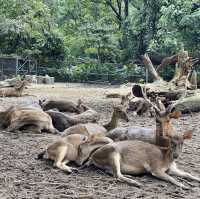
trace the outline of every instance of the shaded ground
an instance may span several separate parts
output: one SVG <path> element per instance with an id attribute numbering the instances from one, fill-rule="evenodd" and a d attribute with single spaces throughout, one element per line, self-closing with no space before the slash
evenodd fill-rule
<path id="1" fill-rule="evenodd" d="M 96 199 L 111 198 L 125 198 L 129 199 L 138 198 L 157 198 L 161 199 L 170 198 L 185 198 L 189 199 L 200 198 L 200 184 L 192 181 L 188 181 L 192 185 L 192 189 L 188 191 L 177 188 L 170 184 L 156 179 L 151 176 L 132 177 L 144 185 L 141 189 L 137 188 L 118 181 L 112 177 L 99 170 L 92 167 L 69 175 L 59 170 L 52 167 L 50 163 L 34 159 L 40 151 L 45 148 L 47 144 L 51 143 L 57 136 L 49 134 L 22 134 L 18 135 L 5 132 L 0 132 L 0 199 L 13 198 L 49 199 L 60 198 L 92 198 Z M 61 97 L 73 100 L 77 100 L 80 96 L 89 105 L 101 113 L 101 122 L 105 122 L 110 116 L 112 103 L 112 99 L 105 99 L 103 93 L 111 90 L 103 86 L 91 86 L 75 84 L 71 84 L 63 85 L 59 84 L 55 86 L 36 86 L 26 90 L 26 93 L 35 95 L 37 97 L 31 96 L 27 96 L 19 98 L 5 98 L 0 101 L 0 110 L 11 105 L 29 103 L 39 98 L 52 97 Z M 186 115 L 178 120 L 175 125 L 178 130 L 185 130 L 195 128 L 194 136 L 192 140 L 185 143 L 183 152 L 178 161 L 180 168 L 200 176 L 200 168 L 199 170 L 200 160 L 199 156 L 200 150 L 200 136 L 199 132 L 200 122 L 200 114 Z M 155 126 L 153 119 L 147 118 L 135 117 L 130 114 L 131 122 L 128 124 L 120 124 L 123 125 Z M 121 89 L 122 93 L 128 88 Z M 112 90 L 120 89 L 112 87 Z M 119 102 L 116 98 L 115 102 Z"/>

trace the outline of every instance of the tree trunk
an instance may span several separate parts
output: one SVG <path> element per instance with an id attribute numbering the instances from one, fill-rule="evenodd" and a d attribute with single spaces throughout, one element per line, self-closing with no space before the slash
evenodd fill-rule
<path id="1" fill-rule="evenodd" d="M 196 90 L 197 88 L 197 74 L 196 70 L 193 70 L 190 81 L 192 88 L 192 89 Z"/>
<path id="2" fill-rule="evenodd" d="M 149 72 L 152 76 L 154 81 L 158 81 L 162 80 L 162 79 L 157 72 L 154 67 L 148 55 L 149 54 L 144 54 L 143 58 L 143 62 L 145 66 Z"/>

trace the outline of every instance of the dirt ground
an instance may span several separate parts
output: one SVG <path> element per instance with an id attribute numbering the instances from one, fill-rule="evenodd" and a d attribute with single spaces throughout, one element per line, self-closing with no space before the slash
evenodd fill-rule
<path id="1" fill-rule="evenodd" d="M 200 198 L 200 183 L 179 178 L 184 184 L 191 186 L 191 190 L 183 190 L 174 186 L 169 183 L 159 180 L 149 175 L 132 177 L 144 185 L 141 189 L 122 183 L 98 169 L 91 167 L 69 175 L 57 169 L 53 168 L 51 164 L 45 161 L 36 160 L 37 154 L 45 148 L 49 144 L 59 136 L 48 134 L 15 134 L 2 131 L 0 133 L 0 199 L 20 199 L 24 198 L 37 199 L 73 198 L 114 199 L 118 198 L 125 199 L 143 198 L 150 199 L 155 199 L 184 198 L 191 199 Z M 127 92 L 128 88 L 101 86 L 74 84 L 57 84 L 54 86 L 33 86 L 27 89 L 25 93 L 35 96 L 26 96 L 18 98 L 4 98 L 0 99 L 0 110 L 15 104 L 28 104 L 38 99 L 49 98 L 64 98 L 75 101 L 80 97 L 90 106 L 101 113 L 101 123 L 105 122 L 110 117 L 112 104 L 119 102 L 118 99 L 113 100 L 104 98 L 104 92 L 116 91 Z M 195 128 L 193 139 L 185 143 L 183 152 L 177 162 L 180 168 L 200 176 L 200 160 L 199 156 L 200 152 L 200 135 L 199 131 L 200 125 L 200 113 L 190 115 L 184 115 L 178 120 L 173 122 L 178 131 Z M 129 114 L 131 121 L 128 123 L 121 123 L 122 126 L 131 125 L 155 127 L 154 119 L 135 116 Z"/>

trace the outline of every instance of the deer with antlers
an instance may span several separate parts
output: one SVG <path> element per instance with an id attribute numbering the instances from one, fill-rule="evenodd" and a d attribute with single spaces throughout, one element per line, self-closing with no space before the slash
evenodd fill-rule
<path id="1" fill-rule="evenodd" d="M 166 136 L 170 136 L 175 133 L 175 131 L 171 122 L 172 118 L 176 119 L 180 117 L 181 116 L 181 112 L 177 111 L 172 111 L 174 107 L 175 103 L 170 105 L 166 109 L 165 107 L 162 103 L 160 99 L 158 97 L 156 100 L 157 105 L 153 103 L 147 98 L 145 90 L 141 90 L 145 101 L 153 108 L 155 112 L 156 122 L 156 127 L 155 129 L 142 127 L 133 126 L 125 127 L 119 127 L 114 129 L 109 132 L 106 136 L 114 140 L 114 141 L 131 140 L 138 139 L 143 141 L 147 141 L 154 144 L 158 142 L 156 139 L 156 134 L 160 134 L 163 133 L 165 137 Z"/>
<path id="2" fill-rule="evenodd" d="M 120 180 L 136 186 L 141 186 L 141 184 L 130 177 L 125 176 L 124 174 L 135 175 L 149 173 L 158 178 L 162 180 L 170 182 L 175 185 L 183 188 L 188 189 L 188 187 L 178 181 L 169 175 L 170 174 L 182 177 L 200 182 L 200 178 L 178 169 L 175 161 L 179 156 L 182 150 L 184 140 L 192 137 L 192 131 L 188 131 L 181 135 L 169 136 L 166 138 L 161 135 L 157 135 L 157 139 L 160 140 L 159 146 L 145 142 L 136 140 L 131 140 L 116 142 L 105 142 L 105 138 L 97 138 L 92 142 L 80 144 L 79 148 L 78 159 L 75 161 L 81 165 L 84 164 L 88 166 L 92 164 L 99 168 L 103 169 L 107 171 Z"/>
<path id="3" fill-rule="evenodd" d="M 182 150 L 184 140 L 192 138 L 192 130 L 187 131 L 180 135 L 175 133 L 170 122 L 170 118 L 180 116 L 180 112 L 170 113 L 174 106 L 172 105 L 165 109 L 162 103 L 158 101 L 158 105 L 157 106 L 150 102 L 144 94 L 145 99 L 153 106 L 156 112 L 156 130 L 141 128 L 136 128 L 132 131 L 132 135 L 129 131 L 124 131 L 124 135 L 122 135 L 121 139 L 113 137 L 112 130 L 107 136 L 115 140 L 124 140 L 124 141 L 105 143 L 105 137 L 103 141 L 101 138 L 95 138 L 94 140 L 84 143 L 79 146 L 79 153 L 77 163 L 81 165 L 90 165 L 92 164 L 111 173 L 120 180 L 140 187 L 142 185 L 129 177 L 124 176 L 124 174 L 130 174 L 134 175 L 137 174 L 150 173 L 154 176 L 183 188 L 189 188 L 184 185 L 173 178 L 169 174 L 183 177 L 200 182 L 200 178 L 183 171 L 179 170 L 175 162 L 175 161 L 179 156 Z M 140 141 L 145 140 L 146 142 Z"/>

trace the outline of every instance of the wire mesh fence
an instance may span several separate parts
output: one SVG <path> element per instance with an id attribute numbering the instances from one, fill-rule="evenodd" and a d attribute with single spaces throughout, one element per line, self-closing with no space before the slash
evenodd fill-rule
<path id="1" fill-rule="evenodd" d="M 37 62 L 37 69 L 33 74 L 42 75 L 47 75 L 55 77 L 55 81 L 60 82 L 75 82 L 79 83 L 110 84 L 118 84 L 130 82 L 137 82 L 141 83 L 148 82 L 152 82 L 152 77 L 148 73 L 143 65 L 130 64 L 128 68 L 119 63 L 99 63 L 95 60 L 88 60 L 78 59 L 72 62 L 60 60 L 48 60 Z M 8 66 L 6 62 L 2 62 L 0 66 L 0 75 L 5 74 L 13 74 L 13 69 L 15 70 L 16 66 L 14 61 L 12 66 Z M 169 81 L 173 77 L 174 71 L 173 67 L 169 67 L 161 71 L 161 75 L 165 80 Z M 200 70 L 196 66 L 197 72 L 198 87 L 200 87 Z M 26 70 L 22 67 L 21 68 L 20 74 L 28 74 Z M 30 68 L 30 63 L 28 64 L 29 68 Z"/>

